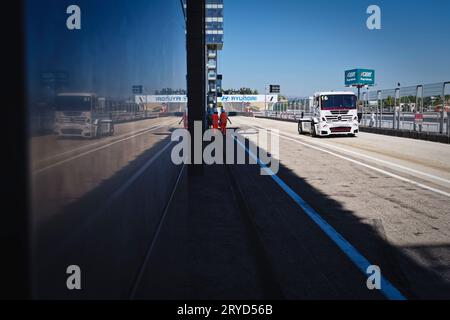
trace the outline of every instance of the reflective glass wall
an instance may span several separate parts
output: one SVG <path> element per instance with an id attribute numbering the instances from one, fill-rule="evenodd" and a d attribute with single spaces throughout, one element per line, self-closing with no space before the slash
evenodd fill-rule
<path id="1" fill-rule="evenodd" d="M 127 298 L 132 290 L 152 238 L 180 171 L 170 160 L 170 133 L 183 125 L 181 120 L 185 110 L 185 99 L 171 101 L 163 96 L 186 94 L 186 66 L 185 19 L 180 0 L 119 0 L 115 1 L 87 0 L 70 1 L 60 0 L 28 0 L 25 4 L 27 102 L 29 125 L 29 166 L 32 221 L 32 266 L 33 294 L 35 298 Z M 78 267 L 83 276 L 80 284 L 73 276 Z M 81 285 L 83 290 L 70 290 Z"/>

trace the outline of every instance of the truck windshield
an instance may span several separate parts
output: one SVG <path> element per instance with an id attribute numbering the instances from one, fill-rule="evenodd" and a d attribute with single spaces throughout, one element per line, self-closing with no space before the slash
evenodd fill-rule
<path id="1" fill-rule="evenodd" d="M 321 96 L 321 105 L 323 110 L 336 109 L 356 109 L 356 96 L 354 95 L 323 95 L 325 96 Z"/>
<path id="2" fill-rule="evenodd" d="M 57 96 L 56 110 L 59 111 L 91 111 L 91 99 L 93 99 L 89 96 L 59 96 L 58 98 Z"/>

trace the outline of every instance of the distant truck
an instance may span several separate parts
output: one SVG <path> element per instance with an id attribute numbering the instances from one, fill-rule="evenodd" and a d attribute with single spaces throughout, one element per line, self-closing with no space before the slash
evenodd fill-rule
<path id="1" fill-rule="evenodd" d="M 342 135 L 355 136 L 359 131 L 359 124 L 357 112 L 357 96 L 352 92 L 319 92 L 314 95 L 313 100 L 313 106 L 311 112 L 307 113 L 303 112 L 298 123 L 298 130 L 299 134 L 309 133 L 313 136 L 321 136 Z"/>
<path id="2" fill-rule="evenodd" d="M 55 132 L 58 136 L 65 137 L 95 138 L 114 134 L 114 124 L 109 113 L 106 112 L 104 105 L 105 98 L 98 98 L 95 94 L 89 93 L 59 93 L 56 98 L 55 127 Z"/>

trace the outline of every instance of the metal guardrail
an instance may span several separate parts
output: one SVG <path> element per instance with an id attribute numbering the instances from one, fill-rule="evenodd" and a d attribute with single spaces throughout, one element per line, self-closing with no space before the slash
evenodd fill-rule
<path id="1" fill-rule="evenodd" d="M 415 113 L 403 113 L 401 116 L 399 130 L 407 130 L 440 134 L 440 120 L 441 114 L 437 112 L 424 113 L 424 121 L 419 125 L 414 121 Z M 387 112 L 383 114 L 383 119 L 379 119 L 380 115 L 374 114 L 372 119 L 372 114 L 364 113 L 359 125 L 366 127 L 374 127 L 392 129 L 393 127 L 393 120 L 388 118 L 394 118 L 394 113 Z M 283 120 L 289 120 L 296 121 L 301 118 L 301 111 L 295 110 L 291 111 L 280 112 L 274 111 L 258 112 L 254 113 L 255 116 L 259 116 Z M 446 113 L 444 124 L 444 132 L 448 132 L 450 127 L 449 122 L 449 115 Z M 309 115 L 305 113 L 304 115 Z"/>
<path id="2" fill-rule="evenodd" d="M 52 133 L 54 129 L 54 125 L 55 117 L 53 112 L 43 114 L 31 116 L 29 120 L 29 131 L 32 136 L 44 134 Z M 144 111 L 133 112 L 119 111 L 115 111 L 104 115 L 109 118 L 115 123 L 120 123 L 136 121 L 147 119 L 156 118 L 160 116 L 160 113 L 156 112 Z"/>
<path id="3" fill-rule="evenodd" d="M 399 122 L 396 116 L 394 120 L 394 113 L 386 113 L 382 115 L 375 113 L 372 114 L 364 113 L 360 123 L 361 126 L 393 129 L 398 130 L 405 130 L 423 132 L 441 134 L 441 113 L 437 112 L 432 113 L 427 113 L 423 114 L 423 120 L 419 123 L 415 121 L 415 113 L 401 113 L 400 118 Z M 444 114 L 444 119 L 443 134 L 448 133 L 449 127 L 449 113 Z M 385 119 L 390 118 L 392 119 Z"/>
<path id="4" fill-rule="evenodd" d="M 412 130 L 410 129 L 413 123 L 405 123 L 403 127 L 400 130 L 392 129 L 392 121 L 382 120 L 382 127 L 373 127 L 360 125 L 360 131 L 378 134 L 408 138 L 450 144 L 450 135 L 439 134 L 439 123 L 424 123 L 424 127 L 432 128 L 433 127 L 436 129 L 428 129 L 429 131 L 422 130 L 421 132 Z M 270 112 L 256 112 L 253 117 L 260 118 L 264 118 L 296 123 L 299 117 L 299 112 L 282 112 L 278 113 Z"/>
<path id="5" fill-rule="evenodd" d="M 397 88 L 384 90 L 375 90 L 372 88 L 367 88 L 367 92 L 363 92 L 359 105 L 359 110 L 362 126 L 371 126 L 370 120 L 373 112 L 375 115 L 375 122 L 372 126 L 378 128 L 389 128 L 395 130 L 407 130 L 443 134 L 450 136 L 450 81 L 444 82 Z M 264 116 L 272 117 L 280 119 L 285 119 L 296 120 L 302 112 L 310 113 L 313 109 L 311 98 L 298 98 L 276 103 L 271 111 L 265 111 Z"/>
<path id="6" fill-rule="evenodd" d="M 256 112 L 252 113 L 256 116 L 259 116 L 271 118 L 286 120 L 299 120 L 301 117 L 301 111 L 290 111 L 282 112 L 270 111 L 266 111 L 264 112 Z"/>

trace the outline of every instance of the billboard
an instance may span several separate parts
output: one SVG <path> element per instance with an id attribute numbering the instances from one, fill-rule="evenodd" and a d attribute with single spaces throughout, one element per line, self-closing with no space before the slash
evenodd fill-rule
<path id="1" fill-rule="evenodd" d="M 274 103 L 278 102 L 278 95 L 270 94 L 272 95 L 225 95 L 225 94 L 220 98 L 218 98 L 218 101 L 224 103 L 237 103 L 241 102 L 248 103 L 263 103 L 265 102 L 270 103 Z"/>
<path id="2" fill-rule="evenodd" d="M 68 86 L 69 84 L 69 73 L 64 71 L 44 71 L 46 72 L 41 72 L 40 76 L 41 80 L 41 84 L 46 87 L 49 87 L 58 90 Z"/>
<path id="3" fill-rule="evenodd" d="M 367 69 L 352 69 L 354 70 L 349 70 L 345 71 L 345 85 L 348 86 L 362 86 L 367 85 L 371 86 L 375 85 L 375 70 Z"/>
<path id="4" fill-rule="evenodd" d="M 138 103 L 186 103 L 187 101 L 187 96 L 185 95 L 136 95 L 135 98 L 135 102 Z"/>
<path id="5" fill-rule="evenodd" d="M 279 93 L 281 92 L 280 85 L 271 85 L 269 86 L 270 90 L 270 93 Z"/>
<path id="6" fill-rule="evenodd" d="M 274 103 L 278 102 L 278 95 L 274 94 L 262 95 L 227 95 L 223 94 L 222 97 L 218 97 L 217 100 L 218 102 L 227 103 L 263 103 L 265 102 L 270 103 Z M 135 103 L 187 103 L 187 95 L 135 95 Z"/>
<path id="7" fill-rule="evenodd" d="M 143 86 L 141 85 L 134 85 L 133 87 L 132 85 L 132 90 L 133 94 L 142 94 L 143 92 Z"/>

